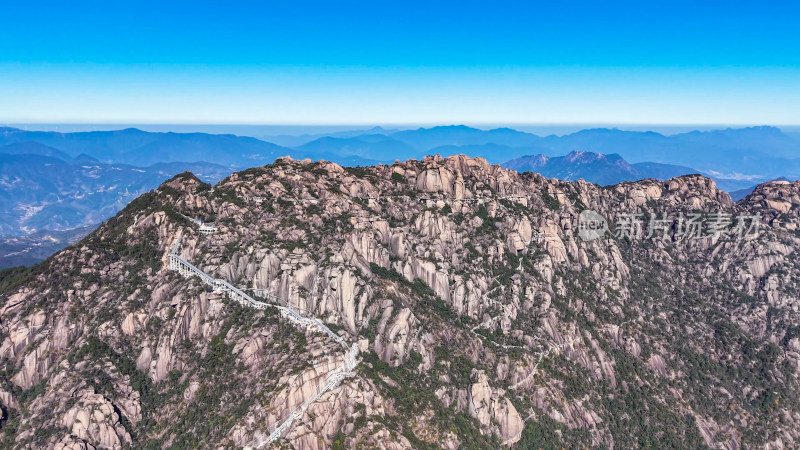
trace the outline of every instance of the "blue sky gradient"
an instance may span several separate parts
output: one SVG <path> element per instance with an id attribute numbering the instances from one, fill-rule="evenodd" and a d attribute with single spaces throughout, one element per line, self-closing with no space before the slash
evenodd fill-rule
<path id="1" fill-rule="evenodd" d="M 800 9 L 798 2 L 639 2 L 572 1 L 554 2 L 327 2 L 86 2 L 64 3 L 30 1 L 4 5 L 0 28 L 0 122 L 83 122 L 309 124 L 558 123 L 643 123 L 800 124 L 800 33 L 796 31 Z"/>

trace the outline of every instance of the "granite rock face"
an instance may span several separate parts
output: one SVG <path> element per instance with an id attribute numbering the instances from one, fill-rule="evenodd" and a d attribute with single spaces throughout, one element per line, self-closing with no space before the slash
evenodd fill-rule
<path id="1" fill-rule="evenodd" d="M 767 182 L 737 204 L 704 176 L 630 182 L 604 188 L 582 181 L 566 182 L 499 168 L 480 158 L 435 156 L 363 169 L 283 158 L 270 165 L 235 173 L 212 188 L 187 172 L 136 200 L 92 234 L 32 270 L 3 272 L 0 281 L 0 443 L 5 448 L 241 447 L 266 434 L 326 384 L 329 374 L 342 363 L 342 348 L 320 333 L 296 328 L 273 310 L 252 310 L 230 302 L 194 278 L 183 278 L 167 269 L 166 257 L 181 230 L 180 255 L 210 275 L 319 319 L 360 348 L 362 357 L 354 376 L 321 397 L 278 440 L 287 448 L 466 448 L 634 447 L 795 448 L 800 444 L 800 405 L 796 395 L 800 373 L 800 236 L 797 231 L 800 183 Z M 588 209 L 608 220 L 608 232 L 595 239 L 582 239 L 582 213 Z M 680 236 L 688 218 L 724 224 Z M 756 226 L 736 235 L 737 218 L 758 217 Z M 217 231 L 204 235 L 192 219 L 215 223 Z M 624 219 L 640 221 L 641 230 L 629 229 Z"/>

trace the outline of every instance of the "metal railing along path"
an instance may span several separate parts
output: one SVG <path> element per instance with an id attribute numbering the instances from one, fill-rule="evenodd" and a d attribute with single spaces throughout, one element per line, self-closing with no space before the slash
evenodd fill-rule
<path id="1" fill-rule="evenodd" d="M 184 277 L 196 276 L 200 278 L 203 283 L 212 287 L 214 291 L 220 293 L 244 306 L 256 309 L 277 308 L 282 316 L 294 324 L 309 329 L 318 329 L 341 345 L 346 345 L 345 340 L 334 332 L 317 318 L 310 318 L 302 316 L 290 306 L 258 301 L 243 291 L 225 280 L 214 278 L 189 262 L 178 254 L 183 233 L 181 229 L 169 254 L 169 269 L 176 271 Z M 249 443 L 244 447 L 257 449 L 276 440 L 291 427 L 294 422 L 302 418 L 306 410 L 316 401 L 326 393 L 339 385 L 343 380 L 351 375 L 358 363 L 359 347 L 355 342 L 349 348 L 341 365 L 329 373 L 326 380 L 326 384 L 311 397 L 302 403 L 299 408 L 287 416 L 276 422 L 278 424 L 268 436 L 260 436 Z M 255 295 L 265 298 L 276 298 L 264 290 L 256 289 Z"/>

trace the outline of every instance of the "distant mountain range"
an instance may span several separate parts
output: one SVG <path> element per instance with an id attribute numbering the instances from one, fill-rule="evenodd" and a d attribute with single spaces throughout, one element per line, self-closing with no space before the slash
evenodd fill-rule
<path id="1" fill-rule="evenodd" d="M 738 188 L 783 176 L 794 178 L 800 177 L 800 140 L 774 127 L 755 127 L 709 131 L 697 131 L 667 136 L 653 132 L 624 131 L 615 129 L 589 129 L 562 136 L 540 136 L 507 128 L 484 130 L 458 125 L 395 131 L 380 129 L 366 130 L 364 134 L 319 137 L 290 150 L 290 154 L 303 157 L 324 152 L 330 156 L 356 155 L 372 163 L 376 160 L 384 162 L 414 158 L 437 153 L 445 155 L 459 153 L 485 157 L 489 162 L 498 164 L 527 155 L 563 156 L 575 150 L 601 154 L 616 154 L 633 164 L 647 162 L 692 168 L 716 179 L 721 186 L 727 184 Z"/>
<path id="2" fill-rule="evenodd" d="M 680 166 L 656 163 L 638 163 L 630 164 L 617 154 L 606 155 L 590 152 L 572 152 L 565 156 L 551 157 L 543 155 L 526 156 L 508 161 L 501 166 L 521 172 L 529 171 L 539 173 L 547 177 L 571 181 L 582 179 L 600 185 L 611 185 L 626 181 L 632 181 L 650 178 L 663 180 L 683 175 L 698 173 L 694 169 Z"/>
<path id="3" fill-rule="evenodd" d="M 324 137 L 344 138 L 348 138 L 366 135 L 373 135 L 377 134 L 386 135 L 400 131 L 396 129 L 386 129 L 379 126 L 366 129 L 356 129 L 326 133 L 294 135 L 274 135 L 252 136 L 270 142 L 286 147 L 297 147 L 302 145 Z"/>
<path id="4" fill-rule="evenodd" d="M 653 132 L 626 131 L 614 129 L 589 129 L 562 136 L 540 136 L 508 128 L 485 130 L 459 125 L 396 131 L 378 127 L 370 129 L 342 131 L 326 135 L 274 136 L 283 146 L 250 137 L 199 133 L 154 133 L 133 129 L 71 133 L 28 131 L 12 128 L 0 128 L 0 146 L 30 141 L 42 144 L 73 158 L 82 153 L 99 161 L 144 166 L 160 162 L 203 161 L 230 167 L 243 168 L 269 163 L 279 156 L 289 155 L 298 158 L 325 159 L 344 165 L 371 165 L 379 162 L 388 163 L 435 153 L 446 154 L 461 153 L 483 157 L 495 164 L 528 155 L 562 156 L 574 151 L 615 154 L 632 163 L 649 162 L 689 167 L 720 180 L 732 180 L 751 184 L 784 176 L 791 178 L 800 177 L 800 140 L 774 127 L 755 127 L 709 131 L 697 131 L 667 136 Z M 64 155 L 50 155 L 65 159 Z"/>
<path id="5" fill-rule="evenodd" d="M 532 134 L 507 128 L 500 128 L 488 130 L 482 130 L 461 125 L 455 126 L 443 126 L 401 131 L 388 136 L 407 143 L 421 150 L 425 150 L 448 145 L 472 145 L 495 144 L 510 147 L 530 148 L 537 145 L 543 138 Z"/>
<path id="6" fill-rule="evenodd" d="M 58 158 L 59 151 L 37 143 L 16 143 L 11 145 L 0 147 L 0 234 L 18 235 L 40 230 L 61 231 L 100 223 L 126 205 L 129 201 L 143 193 L 158 186 L 164 179 L 186 170 L 197 170 L 198 176 L 210 182 L 215 182 L 232 172 L 229 168 L 209 163 L 192 163 L 170 162 L 141 167 L 122 164 L 104 164 L 84 154 L 71 159 Z"/>
<path id="7" fill-rule="evenodd" d="M 369 134 L 350 138 L 338 137 L 323 137 L 297 147 L 295 150 L 299 156 L 314 155 L 327 155 L 327 157 L 311 159 L 323 159 L 334 161 L 346 157 L 358 157 L 360 161 L 359 165 L 373 165 L 377 163 L 393 161 L 399 155 L 417 155 L 417 150 L 405 143 L 380 134 Z"/>
<path id="8" fill-rule="evenodd" d="M 311 145 L 306 149 L 285 147 L 247 136 L 223 135 L 196 133 L 147 132 L 136 129 L 67 133 L 22 130 L 14 128 L 0 128 L 0 146 L 30 148 L 34 144 L 48 148 L 48 154 L 41 148 L 27 153 L 44 154 L 66 160 L 83 154 L 101 162 L 142 166 L 168 162 L 201 161 L 234 168 L 244 168 L 269 164 L 279 157 L 289 155 L 299 158 L 325 159 L 345 165 L 368 165 L 380 162 L 376 159 L 362 158 L 355 152 L 349 152 L 333 147 L 328 152 L 324 145 Z M 5 153 L 19 153 L 23 150 L 10 150 Z M 368 136 L 355 142 L 370 141 Z M 374 148 L 381 148 L 382 143 L 375 143 Z"/>
<path id="9" fill-rule="evenodd" d="M 34 142 L 60 151 L 73 158 L 83 153 L 102 162 L 143 166 L 159 163 L 189 161 L 202 161 L 227 166 L 244 167 L 262 165 L 273 161 L 278 157 L 287 154 L 292 150 L 253 138 L 230 135 L 217 135 L 201 133 L 154 133 L 133 129 L 69 133 L 34 131 L 26 131 L 13 128 L 0 128 L 0 145 Z"/>

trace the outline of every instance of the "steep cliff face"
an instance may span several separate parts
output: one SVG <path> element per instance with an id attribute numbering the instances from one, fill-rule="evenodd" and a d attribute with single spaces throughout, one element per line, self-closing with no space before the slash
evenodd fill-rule
<path id="1" fill-rule="evenodd" d="M 429 448 L 702 446 L 791 448 L 800 445 L 800 406 L 796 395 L 800 370 L 800 270 L 796 263 L 800 239 L 795 229 L 800 184 L 763 185 L 738 205 L 704 176 L 686 176 L 662 182 L 647 180 L 604 188 L 581 181 L 569 183 L 503 169 L 480 158 L 436 156 L 383 166 L 347 169 L 332 163 L 280 159 L 273 164 L 233 174 L 212 188 L 184 173 L 138 199 L 88 237 L 30 270 L 4 272 L 0 285 L 2 439 L 4 447 L 92 448 L 245 446 L 266 433 L 315 394 L 342 360 L 342 349 L 323 334 L 293 326 L 274 310 L 250 310 L 211 291 L 197 278 L 184 278 L 167 268 L 166 257 L 182 230 L 180 255 L 206 273 L 322 321 L 362 350 L 355 375 L 318 399 L 277 441 L 290 448 Z M 586 209 L 608 220 L 609 230 L 595 239 L 583 239 Z M 678 237 L 687 217 L 723 223 L 714 230 Z M 758 233 L 737 233 L 737 218 L 760 213 Z M 216 231 L 204 235 L 190 217 L 216 223 Z M 641 235 L 626 221 L 641 221 Z"/>

